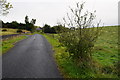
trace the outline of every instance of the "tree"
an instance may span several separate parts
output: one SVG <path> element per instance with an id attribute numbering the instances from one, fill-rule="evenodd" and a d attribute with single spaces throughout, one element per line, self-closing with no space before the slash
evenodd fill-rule
<path id="1" fill-rule="evenodd" d="M 25 29 L 31 31 L 31 26 L 32 26 L 30 22 L 29 24 L 29 19 L 27 15 L 25 17 L 25 25 L 26 23 Z"/>
<path id="2" fill-rule="evenodd" d="M 55 35 L 56 32 L 55 27 L 51 27 L 50 32 L 50 33 L 54 33 Z"/>
<path id="3" fill-rule="evenodd" d="M 43 32 L 46 33 L 50 33 L 51 31 L 50 25 L 45 24 L 43 28 Z"/>
<path id="4" fill-rule="evenodd" d="M 32 19 L 30 23 L 34 25 L 36 23 L 36 19 Z"/>
<path id="5" fill-rule="evenodd" d="M 14 29 L 18 29 L 19 27 L 19 23 L 16 21 L 12 21 L 11 25 L 13 26 L 10 26 Z"/>
<path id="6" fill-rule="evenodd" d="M 22 23 L 19 23 L 19 25 L 18 29 L 26 29 L 26 24 Z"/>
<path id="7" fill-rule="evenodd" d="M 32 19 L 30 23 L 30 24 L 31 29 L 30 27 L 31 30 L 29 31 L 34 32 L 36 29 L 37 28 L 33 25 L 36 23 L 36 19 Z"/>
<path id="8" fill-rule="evenodd" d="M 28 31 L 34 32 L 36 28 L 34 25 L 36 23 L 36 19 L 32 19 L 29 23 L 29 19 L 28 16 L 25 16 L 26 29 L 26 30 L 30 30 Z"/>
<path id="9" fill-rule="evenodd" d="M 18 23 L 17 21 L 13 21 L 9 23 L 10 22 L 4 23 L 2 20 L 2 26 L 3 28 L 7 28 L 20 29 L 26 29 L 26 24 L 22 23 Z"/>
<path id="10" fill-rule="evenodd" d="M 8 14 L 10 9 L 14 7 L 10 4 L 10 3 L 5 0 L 0 0 L 0 14 L 3 15 Z"/>
<path id="11" fill-rule="evenodd" d="M 53 26 L 56 32 L 57 33 L 61 33 L 70 29 L 60 24 L 59 24 L 55 26 Z"/>
<path id="12" fill-rule="evenodd" d="M 71 30 L 62 30 L 62 33 L 58 34 L 60 35 L 59 41 L 64 44 L 64 46 L 68 47 L 67 48 L 67 51 L 69 51 L 70 55 L 71 58 L 75 60 L 75 62 L 81 63 L 80 62 L 86 63 L 83 65 L 90 66 L 90 63 L 92 54 L 92 50 L 94 46 L 94 42 L 95 42 L 100 33 L 99 23 L 98 22 L 95 29 L 95 24 L 94 26 L 93 22 L 95 18 L 95 10 L 93 13 L 91 12 L 86 11 L 84 14 L 83 11 L 84 3 L 80 4 L 81 3 L 76 3 L 76 8 L 74 9 L 70 8 L 71 12 L 71 14 L 68 14 L 67 12 L 67 17 L 62 19 L 64 20 L 64 24 L 72 28 L 69 29 Z"/>
<path id="13" fill-rule="evenodd" d="M 29 24 L 29 19 L 27 15 L 25 17 L 25 23 L 28 24 Z"/>

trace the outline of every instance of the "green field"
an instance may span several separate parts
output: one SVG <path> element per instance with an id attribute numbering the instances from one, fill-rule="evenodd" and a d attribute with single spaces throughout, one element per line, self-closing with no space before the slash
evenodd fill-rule
<path id="1" fill-rule="evenodd" d="M 19 34 L 17 32 L 18 29 L 5 28 L 0 28 L 0 36 L 3 35 L 15 34 Z M 22 30 L 24 32 L 28 32 L 30 31 Z M 1 31 L 5 29 L 6 29 L 8 31 Z"/>
<path id="2" fill-rule="evenodd" d="M 107 65 L 112 66 L 114 62 L 115 63 L 118 59 L 117 56 L 118 58 L 118 27 L 105 27 L 103 30 L 102 34 L 98 39 L 95 45 L 95 50 L 93 56 L 97 61 L 98 59 L 100 63 L 105 66 L 109 66 Z"/>
<path id="3" fill-rule="evenodd" d="M 110 77 L 114 77 L 116 76 L 112 73 L 116 73 L 116 71 L 115 67 L 118 61 L 118 27 L 116 26 L 110 26 L 112 27 L 108 26 L 110 27 L 105 27 L 103 28 L 101 36 L 100 35 L 96 43 L 95 44 L 95 48 L 93 54 L 93 59 L 99 63 L 98 65 L 103 74 L 101 75 L 98 76 L 101 77 L 99 76 L 103 77 L 101 76 L 106 77 L 104 76 Z"/>
<path id="4" fill-rule="evenodd" d="M 116 26 L 109 26 L 107 27 L 103 27 L 102 32 L 102 33 L 97 40 L 95 44 L 94 51 L 93 49 L 92 59 L 94 63 L 95 66 L 93 68 L 97 72 L 90 72 L 86 69 L 82 70 L 82 68 L 77 66 L 76 64 L 71 61 L 71 59 L 68 59 L 69 54 L 70 53 L 66 52 L 66 48 L 62 46 L 61 47 L 61 42 L 60 44 L 57 38 L 58 36 L 57 34 L 55 35 L 49 35 L 43 34 L 48 40 L 52 45 L 53 47 L 53 49 L 55 52 L 54 58 L 55 57 L 62 75 L 66 78 L 87 78 L 85 77 L 90 78 L 90 77 L 97 78 L 115 78 L 119 77 L 117 75 L 117 70 L 116 66 L 118 61 L 118 27 Z"/>

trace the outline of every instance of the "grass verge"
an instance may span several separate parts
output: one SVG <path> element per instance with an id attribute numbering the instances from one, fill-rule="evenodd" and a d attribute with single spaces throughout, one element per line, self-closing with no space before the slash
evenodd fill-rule
<path id="1" fill-rule="evenodd" d="M 53 47 L 53 51 L 55 52 L 54 57 L 58 65 L 58 67 L 61 73 L 64 78 L 85 78 L 87 75 L 87 77 L 92 76 L 94 75 L 91 73 L 87 74 L 89 73 L 86 74 L 87 69 L 85 70 L 82 69 L 77 66 L 77 64 L 76 64 L 72 61 L 73 60 L 69 58 L 69 54 L 66 50 L 66 47 L 63 47 L 61 43 L 59 43 L 59 42 L 56 37 L 55 39 L 55 36 L 58 36 L 56 35 L 55 34 L 53 39 L 53 35 L 51 35 L 41 34 L 46 37 L 46 39 L 50 42 Z M 82 74 L 85 73 L 84 75 Z"/>
<path id="2" fill-rule="evenodd" d="M 1 45 L 0 46 L 0 50 L 3 50 L 1 51 L 0 52 L 2 52 L 0 55 L 4 54 L 5 53 L 10 49 L 15 46 L 14 45 L 14 44 L 19 41 L 26 38 L 26 36 L 17 36 L 10 38 L 2 41 Z"/>
<path id="3" fill-rule="evenodd" d="M 76 64 L 72 61 L 73 60 L 69 58 L 69 53 L 67 52 L 65 47 L 61 46 L 61 42 L 60 44 L 57 38 L 58 37 L 56 33 L 56 35 L 44 34 L 43 34 L 51 44 L 53 47 L 54 52 L 55 52 L 54 56 L 55 58 L 59 68 L 61 72 L 65 79 L 66 78 L 87 78 L 85 77 L 90 78 L 118 78 L 117 74 L 117 70 L 116 65 L 118 61 L 118 49 L 119 51 L 118 47 L 119 43 L 118 45 L 118 27 L 116 26 L 111 26 L 107 27 L 104 27 L 102 32 L 102 36 L 101 34 L 95 44 L 95 47 L 94 48 L 92 57 L 95 65 L 94 67 L 95 71 L 96 71 L 98 72 L 94 72 L 88 71 L 90 70 L 82 67 L 83 66 L 79 67 L 76 65 L 78 64 Z"/>

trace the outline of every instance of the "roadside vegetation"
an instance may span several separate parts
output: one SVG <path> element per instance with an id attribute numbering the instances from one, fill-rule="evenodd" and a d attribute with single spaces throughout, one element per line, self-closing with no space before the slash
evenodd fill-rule
<path id="1" fill-rule="evenodd" d="M 0 54 L 1 55 L 5 53 L 10 49 L 13 47 L 14 47 L 15 43 L 21 40 L 26 38 L 26 36 L 22 36 L 24 35 L 20 36 L 17 36 L 6 39 L 1 42 L 3 43 L 0 43 L 1 45 L 0 46 L 0 50 L 3 50 L 1 51 L 0 52 L 2 52 L 2 54 Z"/>
<path id="2" fill-rule="evenodd" d="M 4 23 L 2 20 L 3 28 L 0 29 L 3 33 L 0 35 L 17 34 L 24 32 L 32 32 L 25 35 L 28 35 L 41 34 L 46 37 L 51 44 L 53 48 L 54 54 L 55 59 L 58 65 L 58 67 L 61 73 L 64 77 L 65 78 L 118 78 L 119 69 L 117 68 L 119 67 L 118 62 L 118 51 L 120 50 L 118 46 L 119 45 L 118 40 L 118 26 L 99 27 L 100 23 L 99 21 L 97 24 L 93 24 L 96 17 L 95 13 L 97 12 L 95 11 L 92 12 L 84 11 L 84 4 L 86 3 L 79 4 L 81 3 L 76 3 L 76 7 L 74 8 L 70 8 L 71 13 L 67 13 L 66 17 L 64 18 L 63 19 L 63 23 L 59 23 L 58 25 L 51 27 L 50 25 L 46 24 L 41 28 L 39 26 L 39 30 L 36 30 L 37 26 L 33 25 L 36 23 L 36 19 L 32 19 L 30 22 L 28 16 L 25 16 L 25 23 L 19 23 L 15 21 Z M 18 36 L 16 37 L 12 37 L 8 39 L 2 41 L 0 48 L 1 48 L 2 52 L 2 53 L 6 53 L 9 49 L 13 47 L 15 43 L 21 40 L 26 38 L 26 36 Z M 11 29 L 8 28 L 13 28 Z"/>
<path id="3" fill-rule="evenodd" d="M 57 61 L 59 68 L 63 74 L 65 78 L 117 78 L 118 73 L 117 69 L 118 57 L 118 37 L 117 26 L 111 27 L 113 26 L 105 27 L 99 27 L 100 22 L 98 22 L 95 26 L 94 21 L 95 17 L 96 17 L 95 13 L 96 11 L 93 12 L 83 11 L 84 7 L 84 3 L 80 4 L 81 3 L 76 3 L 76 7 L 75 9 L 71 8 L 70 7 L 71 13 L 67 13 L 67 17 L 63 18 L 64 23 L 55 27 L 51 27 L 54 28 L 57 34 L 50 34 L 44 35 L 49 41 L 53 46 L 53 48 L 55 51 L 55 57 Z M 44 25 L 43 30 L 44 33 L 51 33 L 51 31 L 47 31 L 52 29 L 50 27 Z M 66 25 L 70 27 L 71 28 L 67 28 L 65 27 Z M 48 30 L 44 30 L 45 29 L 47 29 L 48 27 Z"/>
<path id="4" fill-rule="evenodd" d="M 102 32 L 103 34 L 99 36 L 99 37 L 96 42 L 94 48 L 92 52 L 92 59 L 93 63 L 91 63 L 95 66 L 92 66 L 92 70 L 94 71 L 90 71 L 88 67 L 90 67 L 89 65 L 87 68 L 84 66 L 79 66 L 79 62 L 77 65 L 71 57 L 70 59 L 70 54 L 67 50 L 67 48 L 60 43 L 58 37 L 59 39 L 59 35 L 57 34 L 42 34 L 46 37 L 53 47 L 54 52 L 55 52 L 54 56 L 58 64 L 58 66 L 61 72 L 65 79 L 66 78 L 118 78 L 118 73 L 117 69 L 118 70 L 117 66 L 118 58 L 118 29 L 117 31 L 118 27 L 116 26 L 107 26 L 109 27 L 104 27 L 102 30 Z"/>

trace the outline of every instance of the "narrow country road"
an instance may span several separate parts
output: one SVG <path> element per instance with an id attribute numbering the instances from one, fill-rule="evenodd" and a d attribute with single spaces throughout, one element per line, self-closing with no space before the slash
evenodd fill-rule
<path id="1" fill-rule="evenodd" d="M 34 35 L 28 37 L 28 38 L 21 41 L 16 44 L 15 45 L 14 47 L 2 56 L 2 77 L 5 78 L 61 78 L 60 74 L 58 70 L 55 62 L 53 57 L 53 53 L 51 49 L 51 47 L 49 43 L 47 41 L 42 35 L 36 34 Z"/>

